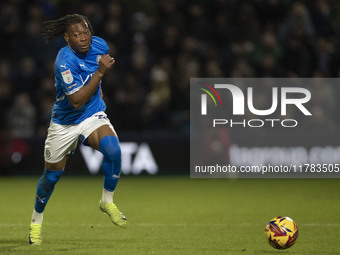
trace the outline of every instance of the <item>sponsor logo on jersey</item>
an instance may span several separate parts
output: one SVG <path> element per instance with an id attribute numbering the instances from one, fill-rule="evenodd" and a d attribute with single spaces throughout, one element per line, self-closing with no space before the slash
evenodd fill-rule
<path id="1" fill-rule="evenodd" d="M 66 84 L 71 84 L 73 82 L 73 78 L 72 74 L 70 70 L 67 70 L 61 73 L 64 81 Z"/>

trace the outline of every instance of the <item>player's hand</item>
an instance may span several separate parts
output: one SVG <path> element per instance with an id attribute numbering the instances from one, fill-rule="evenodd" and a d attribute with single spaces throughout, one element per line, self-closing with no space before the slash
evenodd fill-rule
<path id="1" fill-rule="evenodd" d="M 115 63 L 115 59 L 108 54 L 104 55 L 100 58 L 98 70 L 100 72 L 104 75 L 108 69 L 112 67 L 112 65 Z"/>

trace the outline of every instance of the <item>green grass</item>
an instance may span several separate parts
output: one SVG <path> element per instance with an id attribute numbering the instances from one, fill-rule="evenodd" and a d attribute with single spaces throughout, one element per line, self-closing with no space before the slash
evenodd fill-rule
<path id="1" fill-rule="evenodd" d="M 44 244 L 40 247 L 29 246 L 27 238 L 30 219 L 33 207 L 37 177 L 26 178 L 22 177 L 0 178 L 0 254 L 162 254 L 233 254 L 340 254 L 339 236 L 340 232 L 340 179 L 240 179 L 236 180 L 216 179 L 212 180 L 202 179 L 189 179 L 189 177 L 122 177 L 115 195 L 115 202 L 128 218 L 128 228 L 124 230 L 116 228 L 107 216 L 102 214 L 97 207 L 102 188 L 102 179 L 98 177 L 68 177 L 64 176 L 57 185 L 44 214 L 43 238 Z M 299 228 L 299 237 L 296 244 L 288 250 L 279 251 L 269 246 L 264 239 L 264 229 L 267 222 L 272 218 L 279 215 L 289 216 L 295 220 Z"/>

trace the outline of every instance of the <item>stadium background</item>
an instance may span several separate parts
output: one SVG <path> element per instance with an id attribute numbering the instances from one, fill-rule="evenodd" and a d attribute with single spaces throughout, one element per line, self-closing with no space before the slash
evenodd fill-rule
<path id="1" fill-rule="evenodd" d="M 81 1 L 53 0 L 9 0 L 0 2 L 0 254 L 7 254 L 209 254 L 316 254 L 339 254 L 338 238 L 340 229 L 339 178 L 329 179 L 189 179 L 189 77 L 339 77 L 339 50 L 340 2 L 335 0 L 296 1 L 290 0 L 210 0 L 193 1 L 177 0 Z M 79 13 L 88 16 L 96 34 L 106 39 L 116 60 L 114 68 L 105 78 L 103 85 L 108 114 L 120 137 L 123 149 L 123 176 L 115 193 L 115 200 L 129 220 L 129 227 L 123 231 L 113 227 L 106 216 L 100 215 L 97 205 L 102 186 L 100 170 L 100 157 L 86 147 L 80 147 L 69 160 L 63 177 L 58 184 L 44 215 L 44 242 L 42 247 L 29 247 L 27 241 L 28 229 L 37 181 L 43 170 L 43 145 L 55 96 L 54 88 L 53 61 L 59 49 L 65 44 L 62 38 L 46 45 L 39 33 L 41 21 L 60 17 L 69 13 Z M 307 129 L 296 129 L 285 132 L 281 129 L 230 130 L 227 136 L 222 137 L 227 146 L 234 145 L 250 148 L 258 147 L 277 148 L 303 147 L 307 150 L 319 146 L 333 152 L 333 160 L 339 162 L 339 85 L 325 84 L 308 88 L 311 92 L 314 102 L 307 107 L 313 114 Z M 298 225 L 300 233 L 297 244 L 287 251 L 275 251 L 264 240 L 264 227 L 270 219 L 280 215 L 291 216 Z M 260 95 L 254 99 L 260 107 L 270 105 L 271 91 L 260 87 Z M 290 111 L 291 116 L 300 121 L 300 116 Z M 89 171 L 97 175 L 89 177 Z"/>
<path id="2" fill-rule="evenodd" d="M 189 158 L 189 77 L 339 77 L 339 15 L 340 2 L 327 0 L 307 1 L 273 0 L 239 1 L 230 0 L 198 1 L 165 0 L 159 1 L 136 0 L 132 1 L 36 1 L 10 0 L 0 3 L 0 30 L 1 34 L 0 65 L 0 175 L 11 175 L 40 173 L 43 166 L 43 143 L 49 123 L 51 108 L 55 99 L 53 65 L 58 50 L 65 45 L 63 37 L 47 45 L 40 35 L 41 21 L 58 18 L 69 13 L 79 13 L 88 16 L 96 34 L 106 39 L 116 60 L 114 68 L 105 78 L 103 83 L 107 112 L 119 135 L 122 142 L 133 142 L 134 149 L 127 154 L 132 164 L 141 144 L 145 144 L 151 151 L 160 173 L 188 174 Z M 326 85 L 309 88 L 317 104 L 310 106 L 313 117 L 308 132 L 303 131 L 304 139 L 298 131 L 290 133 L 291 140 L 296 142 L 299 137 L 299 145 L 305 146 L 318 145 L 338 145 L 339 114 L 338 86 Z M 237 133 L 231 134 L 230 141 L 246 141 L 245 146 L 268 144 L 270 136 L 262 139 L 254 135 L 242 139 Z M 70 159 L 68 167 L 71 173 L 87 173 L 85 161 L 80 158 L 82 154 L 78 150 L 74 160 Z M 287 145 L 287 140 L 283 137 L 268 145 Z M 262 105 L 269 103 L 269 95 L 256 99 Z M 134 172 L 127 168 L 126 173 Z"/>

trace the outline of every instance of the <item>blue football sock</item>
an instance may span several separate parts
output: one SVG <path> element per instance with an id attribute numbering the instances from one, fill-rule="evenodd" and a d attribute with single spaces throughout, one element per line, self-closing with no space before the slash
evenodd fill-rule
<path id="1" fill-rule="evenodd" d="M 49 170 L 45 168 L 44 173 L 39 180 L 37 186 L 35 205 L 35 209 L 38 213 L 42 213 L 43 212 L 48 201 L 54 189 L 55 184 L 57 183 L 61 176 L 64 170 L 55 171 L 53 170 Z"/>
<path id="2" fill-rule="evenodd" d="M 113 192 L 118 182 L 120 176 L 121 168 L 121 151 L 119 141 L 117 137 L 109 135 L 104 137 L 100 141 L 99 147 L 99 151 L 104 155 L 102 166 L 102 170 L 104 175 L 104 188 L 109 191 Z"/>

